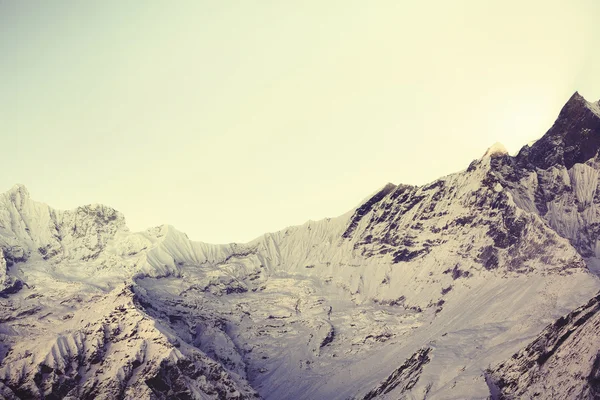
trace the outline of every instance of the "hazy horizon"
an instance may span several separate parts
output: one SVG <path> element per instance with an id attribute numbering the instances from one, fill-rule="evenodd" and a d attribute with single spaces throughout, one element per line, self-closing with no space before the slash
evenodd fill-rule
<path id="1" fill-rule="evenodd" d="M 386 183 L 422 184 L 463 169 L 495 142 L 502 142 L 511 153 L 547 132 L 570 95 L 577 91 L 590 101 L 600 100 L 600 54 L 600 29 L 593 19 L 600 15 L 600 4 L 594 1 L 558 2 L 438 2 L 417 5 L 407 2 L 386 1 L 368 5 L 358 2 L 284 4 L 260 2 L 251 5 L 183 1 L 172 4 L 157 2 L 0 2 L 0 48 L 4 55 L 0 93 L 0 126 L 4 136 L 0 192 L 4 192 L 17 183 L 25 184 L 34 199 L 59 209 L 71 209 L 83 204 L 102 203 L 120 210 L 133 231 L 170 223 L 194 240 L 214 243 L 246 242 L 262 234 L 313 220 L 342 215 Z"/>

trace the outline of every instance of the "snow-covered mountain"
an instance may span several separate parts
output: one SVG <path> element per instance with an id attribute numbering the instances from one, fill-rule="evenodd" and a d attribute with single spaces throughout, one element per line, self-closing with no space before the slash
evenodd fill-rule
<path id="1" fill-rule="evenodd" d="M 553 321 L 589 300 L 600 288 L 596 274 L 600 267 L 600 194 L 597 189 L 600 169 L 600 104 L 588 102 L 576 93 L 565 105 L 553 127 L 542 138 L 513 157 L 496 144 L 465 169 L 421 187 L 388 184 L 347 214 L 266 234 L 247 244 L 215 245 L 190 241 L 186 235 L 167 225 L 135 233 L 128 230 L 123 215 L 107 206 L 90 205 L 63 212 L 31 199 L 25 187 L 17 185 L 0 197 L 0 395 L 6 398 L 129 399 L 261 398 L 272 399 L 367 399 L 380 398 L 481 399 L 490 396 L 491 379 L 504 372 L 492 368 L 521 349 Z"/>

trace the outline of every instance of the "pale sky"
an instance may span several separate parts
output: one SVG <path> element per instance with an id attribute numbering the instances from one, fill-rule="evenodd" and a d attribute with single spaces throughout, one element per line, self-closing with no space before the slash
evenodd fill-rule
<path id="1" fill-rule="evenodd" d="M 0 0 L 0 192 L 19 182 L 26 185 L 34 198 L 63 210 L 90 203 L 105 203 L 123 212 L 132 231 L 168 223 L 187 233 L 191 239 L 215 243 L 248 241 L 264 233 L 318 218 L 340 216 L 386 182 L 421 184 L 462 169 L 499 140 L 512 152 L 546 132 L 571 94 L 576 90 L 593 102 L 600 97 L 600 1 L 391 1 L 150 1 L 38 1 Z"/>

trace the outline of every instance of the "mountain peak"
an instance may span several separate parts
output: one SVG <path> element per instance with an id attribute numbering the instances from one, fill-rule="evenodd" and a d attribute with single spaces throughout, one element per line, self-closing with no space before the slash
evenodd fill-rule
<path id="1" fill-rule="evenodd" d="M 507 150 L 503 144 L 499 142 L 495 142 L 491 147 L 489 147 L 485 153 L 482 158 L 490 157 L 490 158 L 494 157 L 503 156 L 508 154 Z"/>
<path id="2" fill-rule="evenodd" d="M 567 103 L 572 102 L 577 102 L 586 101 L 584 97 L 577 91 L 575 91 L 568 101 Z"/>
<path id="3" fill-rule="evenodd" d="M 576 91 L 561 110 L 557 119 L 554 124 L 546 134 L 532 145 L 530 149 L 520 152 L 519 157 L 531 165 L 543 169 L 559 164 L 563 165 L 568 169 L 578 163 L 583 163 L 596 156 L 600 147 L 600 104 L 589 102 Z"/>
<path id="4" fill-rule="evenodd" d="M 22 184 L 18 183 L 14 185 L 9 189 L 8 194 L 20 194 L 21 196 L 29 198 L 30 197 L 28 189 Z"/>
<path id="5" fill-rule="evenodd" d="M 596 116 L 600 116 L 600 106 L 597 101 L 596 103 L 587 101 L 583 96 L 576 91 L 569 99 L 565 104 L 561 110 L 559 115 L 558 120 L 565 119 L 563 118 L 571 119 L 580 117 L 582 113 L 586 113 L 591 110 Z"/>
<path id="6" fill-rule="evenodd" d="M 21 207 L 24 201 L 30 199 L 30 196 L 29 192 L 25 186 L 21 184 L 15 184 L 6 192 L 1 196 L 19 207 Z"/>

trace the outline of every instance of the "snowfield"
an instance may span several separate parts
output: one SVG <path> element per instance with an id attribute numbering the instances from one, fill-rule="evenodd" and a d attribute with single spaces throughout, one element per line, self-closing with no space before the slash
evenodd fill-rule
<path id="1" fill-rule="evenodd" d="M 420 187 L 388 184 L 346 214 L 264 235 L 246 244 L 215 245 L 192 241 L 169 224 L 138 232 L 129 232 L 123 215 L 109 207 L 94 204 L 63 212 L 31 199 L 25 186 L 17 185 L 0 197 L 0 396 L 9 399 L 251 399 L 486 399 L 525 393 L 532 382 L 518 377 L 526 367 L 505 362 L 528 345 L 551 323 L 585 303 L 600 290 L 596 273 L 600 268 L 600 194 L 599 190 L 600 106 L 574 94 L 547 135 L 511 157 L 499 143 L 462 171 Z M 589 380 L 578 389 L 584 398 L 593 398 L 598 380 Z M 549 357 L 558 372 L 580 359 Z M 599 343 L 597 328 L 580 333 L 587 343 Z M 598 351 L 591 344 L 581 349 L 571 339 L 569 352 Z M 586 358 L 581 375 L 596 367 Z M 554 398 L 571 398 L 572 391 Z M 538 396 L 549 394 L 536 386 Z"/>

